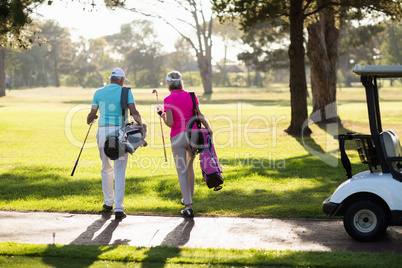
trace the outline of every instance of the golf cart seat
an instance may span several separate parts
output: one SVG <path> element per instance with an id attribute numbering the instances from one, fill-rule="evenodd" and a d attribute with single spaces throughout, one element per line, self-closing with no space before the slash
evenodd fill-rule
<path id="1" fill-rule="evenodd" d="M 402 165 L 398 162 L 402 161 L 402 151 L 399 139 L 395 132 L 391 130 L 387 130 L 382 132 L 381 132 L 379 137 L 382 148 L 384 153 L 384 157 L 390 171 L 394 178 L 401 181 L 402 179 Z"/>
<path id="2" fill-rule="evenodd" d="M 401 149 L 399 139 L 395 132 L 391 130 L 387 130 L 380 133 L 380 140 L 382 145 L 384 149 L 385 157 L 400 157 L 401 155 Z"/>

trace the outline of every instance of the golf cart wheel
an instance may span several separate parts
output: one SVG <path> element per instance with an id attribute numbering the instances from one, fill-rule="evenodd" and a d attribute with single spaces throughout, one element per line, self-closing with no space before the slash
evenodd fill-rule
<path id="1" fill-rule="evenodd" d="M 345 215 L 343 221 L 345 229 L 350 236 L 358 241 L 367 242 L 376 240 L 380 236 L 386 231 L 387 227 L 387 221 L 385 213 L 383 208 L 379 205 L 371 201 L 367 200 L 363 200 L 357 202 L 353 204 L 346 210 Z"/>

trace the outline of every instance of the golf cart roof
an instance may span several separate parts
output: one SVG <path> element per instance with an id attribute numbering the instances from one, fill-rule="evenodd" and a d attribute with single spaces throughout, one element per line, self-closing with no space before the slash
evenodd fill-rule
<path id="1" fill-rule="evenodd" d="M 366 76 L 374 76 L 380 78 L 398 77 L 402 77 L 402 65 L 383 65 L 385 66 L 371 65 L 362 66 L 360 65 L 355 65 L 353 72 L 359 75 Z"/>

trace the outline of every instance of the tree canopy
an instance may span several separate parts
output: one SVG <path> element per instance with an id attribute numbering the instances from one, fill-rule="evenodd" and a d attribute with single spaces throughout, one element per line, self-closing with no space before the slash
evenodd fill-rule
<path id="1" fill-rule="evenodd" d="M 289 23 L 290 43 L 288 51 L 289 59 L 290 84 L 291 100 L 291 121 L 290 126 L 285 130 L 288 134 L 297 136 L 304 135 L 309 135 L 311 131 L 306 123 L 308 118 L 307 113 L 307 107 L 306 94 L 307 90 L 306 81 L 306 76 L 304 62 L 305 55 L 304 40 L 304 27 L 310 23 L 314 23 L 317 15 L 326 10 L 332 10 L 330 14 L 334 17 L 341 8 L 352 9 L 356 14 L 361 16 L 372 13 L 375 15 L 381 13 L 385 14 L 392 19 L 399 18 L 402 14 L 402 0 L 384 0 L 380 1 L 376 0 L 335 0 L 331 1 L 317 0 L 295 0 L 273 1 L 251 0 L 212 0 L 214 9 L 222 20 L 229 18 L 238 21 L 242 29 L 247 32 L 251 31 L 254 27 L 260 23 L 267 22 L 271 23 L 280 18 Z M 335 25 L 333 19 L 331 25 Z"/>

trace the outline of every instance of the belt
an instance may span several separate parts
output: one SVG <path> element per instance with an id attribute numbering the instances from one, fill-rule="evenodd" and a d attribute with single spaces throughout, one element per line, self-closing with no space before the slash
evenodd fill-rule
<path id="1" fill-rule="evenodd" d="M 106 125 L 98 126 L 101 127 L 108 127 L 115 126 L 119 126 L 121 125 L 107 124 Z"/>

